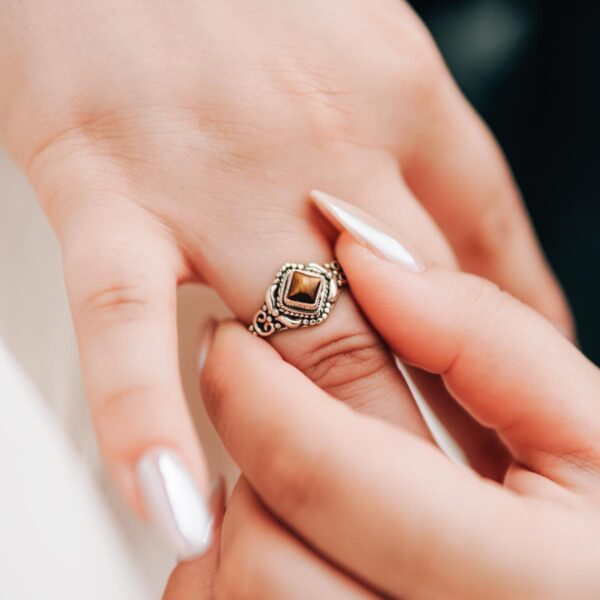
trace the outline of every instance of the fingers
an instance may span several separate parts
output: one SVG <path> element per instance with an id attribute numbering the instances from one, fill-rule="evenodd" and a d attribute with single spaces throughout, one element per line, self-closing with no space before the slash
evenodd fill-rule
<path id="1" fill-rule="evenodd" d="M 109 212 L 101 207 L 93 211 L 93 219 L 83 212 L 71 215 L 69 225 L 63 233 L 63 244 L 65 276 L 77 334 L 86 388 L 101 450 L 109 472 L 126 500 L 138 513 L 155 522 L 182 559 L 202 553 L 210 542 L 210 516 L 204 500 L 207 489 L 207 469 L 200 452 L 181 387 L 178 362 L 175 293 L 179 266 L 177 256 L 169 242 L 157 227 L 149 224 L 142 214 L 131 215 L 123 206 L 112 206 Z"/>
<path id="2" fill-rule="evenodd" d="M 223 480 L 219 480 L 211 493 L 210 502 L 212 514 L 214 515 L 214 541 L 209 550 L 203 555 L 192 560 L 179 563 L 170 576 L 162 600 L 214 600 L 214 583 L 219 564 L 219 559 L 221 532 L 225 510 L 225 485 Z"/>
<path id="3" fill-rule="evenodd" d="M 414 252 L 394 240 L 365 215 L 346 203 L 338 205 L 337 219 L 352 235 L 343 234 L 337 244 L 337 254 L 346 270 L 354 296 L 370 320 L 391 346 L 403 359 L 422 369 L 442 375 L 449 390 L 480 422 L 499 431 L 522 462 L 545 472 L 552 464 L 557 477 L 556 456 L 568 456 L 573 462 L 591 460 L 598 464 L 600 452 L 595 433 L 600 425 L 600 412 L 597 407 L 599 377 L 596 369 L 542 317 L 483 279 L 434 266 L 426 268 Z"/>
<path id="4" fill-rule="evenodd" d="M 411 378 L 433 412 L 442 423 L 453 441 L 458 443 L 461 451 L 467 459 L 467 464 L 481 476 L 499 482 L 503 482 L 508 468 L 514 463 L 514 458 L 500 440 L 496 431 L 482 426 L 478 423 L 452 398 L 440 377 L 405 364 Z M 444 450 L 449 457 L 456 457 L 444 445 L 443 440 L 435 439 L 440 442 L 440 448 Z"/>
<path id="5" fill-rule="evenodd" d="M 438 378 L 428 377 L 412 368 L 410 375 L 429 406 L 433 409 L 455 441 L 460 445 L 469 465 L 482 475 L 501 481 L 507 466 L 508 453 L 494 432 L 483 428 L 454 401 Z M 389 179 L 379 176 L 379 188 L 368 190 L 367 199 L 372 200 L 378 192 L 386 191 L 386 198 L 394 199 L 393 209 L 386 210 L 381 205 L 373 203 L 373 209 L 377 211 L 394 232 L 422 248 L 426 259 L 431 262 L 454 268 L 456 264 L 454 256 L 441 233 L 424 212 L 422 207 L 403 185 L 397 173 Z M 333 226 L 342 231 L 336 218 L 335 197 L 313 189 L 310 196 L 316 205 Z M 357 198 L 355 204 L 361 204 Z"/>
<path id="6" fill-rule="evenodd" d="M 389 351 L 366 321 L 346 290 L 342 290 L 340 297 L 334 306 L 326 323 L 317 327 L 291 330 L 273 335 L 269 340 L 285 359 L 305 373 L 320 386 L 355 408 L 403 426 L 425 437 L 429 434 Z M 304 185 L 298 189 L 282 190 L 282 198 L 273 198 L 269 214 L 226 224 L 241 251 L 233 250 L 227 240 L 211 237 L 202 244 L 203 254 L 193 258 L 208 283 L 215 288 L 244 323 L 249 324 L 265 299 L 265 294 L 278 270 L 286 262 L 309 263 L 325 263 L 333 260 L 331 232 L 310 206 Z M 396 166 L 391 157 L 384 173 L 378 172 L 369 184 L 381 194 L 368 194 L 386 205 L 395 204 L 405 191 L 399 186 Z M 419 211 L 414 220 L 416 229 L 429 239 L 436 258 L 448 250 L 438 234 L 430 234 L 435 228 L 422 209 L 410 207 L 406 211 Z"/>
<path id="7" fill-rule="evenodd" d="M 571 533 L 540 529 L 539 519 L 548 517 L 548 506 L 529 503 L 494 484 L 484 483 L 469 471 L 451 463 L 430 444 L 393 426 L 352 411 L 326 394 L 284 361 L 267 345 L 247 334 L 239 324 L 225 324 L 218 329 L 201 378 L 208 411 L 225 445 L 263 501 L 311 545 L 333 561 L 381 591 L 397 596 L 481 598 L 489 588 L 496 590 L 499 597 L 546 597 L 537 590 L 528 596 L 515 596 L 514 592 L 524 584 L 503 570 L 508 565 L 530 565 L 530 552 L 538 552 L 540 564 L 553 565 L 558 571 L 563 551 L 580 553 Z M 562 535 L 560 547 L 550 542 L 547 536 Z"/>
<path id="8" fill-rule="evenodd" d="M 573 335 L 573 324 L 563 294 L 542 253 L 521 200 L 519 192 L 501 151 L 489 131 L 449 79 L 435 102 L 436 125 L 423 128 L 410 159 L 406 163 L 404 171 L 410 186 L 445 232 L 464 269 L 479 274 L 493 281 L 540 312 L 567 334 Z"/>
<path id="9" fill-rule="evenodd" d="M 376 598 L 373 594 L 309 549 L 270 514 L 245 480 L 241 477 L 230 500 L 224 525 L 219 572 L 215 584 L 215 598 L 280 598 L 288 600 L 312 598 L 343 599 L 359 599 Z"/>

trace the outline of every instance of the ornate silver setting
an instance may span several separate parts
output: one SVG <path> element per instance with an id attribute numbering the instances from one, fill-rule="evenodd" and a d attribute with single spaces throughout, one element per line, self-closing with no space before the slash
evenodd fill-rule
<path id="1" fill-rule="evenodd" d="M 255 316 L 249 328 L 250 332 L 261 337 L 267 337 L 279 331 L 319 325 L 327 319 L 333 306 L 338 298 L 342 287 L 348 282 L 340 266 L 336 261 L 322 265 L 315 263 L 303 264 L 285 263 L 278 272 L 271 287 L 266 291 L 265 302 Z"/>

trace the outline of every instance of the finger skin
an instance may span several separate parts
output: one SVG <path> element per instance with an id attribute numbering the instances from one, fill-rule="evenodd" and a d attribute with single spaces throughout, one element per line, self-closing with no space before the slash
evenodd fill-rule
<path id="1" fill-rule="evenodd" d="M 561 577 L 564 560 L 575 561 L 583 578 L 580 584 L 590 586 L 590 550 L 580 528 L 571 520 L 559 519 L 554 507 L 539 501 L 526 501 L 492 483 L 485 483 L 465 468 L 453 465 L 429 443 L 388 424 L 357 413 L 335 401 L 285 362 L 263 341 L 250 337 L 240 325 L 224 324 L 218 330 L 202 376 L 204 397 L 209 415 L 232 456 L 267 506 L 319 551 L 375 587 L 393 595 L 420 597 L 480 598 L 484 590 L 494 590 L 488 597 L 507 598 L 559 597 L 560 583 L 540 574 L 540 565 L 551 565 Z M 516 564 L 523 567 L 517 576 L 511 569 Z M 562 544 L 549 543 L 558 535 Z M 531 555 L 535 550 L 537 563 L 532 564 Z"/>
<path id="2" fill-rule="evenodd" d="M 507 469 L 514 459 L 503 443 L 501 443 L 496 432 L 488 428 L 481 427 L 450 395 L 442 379 L 438 376 L 412 367 L 406 366 L 414 383 L 427 400 L 429 406 L 441 421 L 452 438 L 459 443 L 470 467 L 483 477 L 497 481 L 503 481 Z"/>
<path id="3" fill-rule="evenodd" d="M 403 170 L 413 191 L 441 227 L 457 255 L 462 269 L 486 277 L 540 312 L 570 338 L 574 338 L 574 324 L 564 295 L 544 256 L 522 201 L 519 191 L 504 157 L 493 136 L 462 95 L 450 77 L 444 79 L 436 103 L 436 126 L 424 128 L 415 144 L 415 150 Z"/>
<path id="4" fill-rule="evenodd" d="M 230 500 L 223 528 L 220 565 L 215 584 L 215 598 L 279 598 L 287 600 L 303 600 L 307 598 L 348 599 L 368 599 L 376 596 L 307 547 L 269 513 L 243 476 L 235 488 Z"/>
<path id="5" fill-rule="evenodd" d="M 591 363 L 543 318 L 493 285 L 478 277 L 431 266 L 421 273 L 410 273 L 397 264 L 382 259 L 344 233 L 337 242 L 337 255 L 347 272 L 354 296 L 373 324 L 400 357 L 419 368 L 442 375 L 449 390 L 460 403 L 484 425 L 497 429 L 519 459 L 529 466 L 546 473 L 551 465 L 555 470 L 553 475 L 562 479 L 565 475 L 555 457 L 566 456 L 584 466 L 589 461 L 600 465 L 600 451 L 595 433 L 600 425 L 600 412 L 598 408 L 598 373 Z M 575 470 L 574 486 L 580 484 L 590 476 L 585 468 Z"/>
<path id="6" fill-rule="evenodd" d="M 274 335 L 268 339 L 284 358 L 337 398 L 356 409 L 403 426 L 428 438 L 429 433 L 389 351 L 365 319 L 347 291 L 343 290 L 326 323 L 321 326 L 286 331 Z M 242 321 L 249 324 L 262 303 L 276 273 L 284 262 L 309 262 L 326 263 L 333 259 L 331 228 L 318 218 L 307 197 L 305 180 L 297 185 L 291 185 L 273 200 L 274 219 L 261 221 L 261 230 L 254 230 L 241 220 L 233 234 L 243 252 L 223 247 L 223 240 L 219 238 L 209 239 L 196 259 L 207 281 L 219 294 Z M 379 155 L 372 166 L 377 174 L 361 184 L 364 194 L 352 194 L 352 198 L 372 198 L 383 213 L 408 193 L 399 180 L 396 163 L 390 159 L 381 165 L 382 159 Z M 409 201 L 404 209 L 393 217 L 394 223 L 413 219 L 414 231 L 427 240 L 436 259 L 451 262 L 451 252 L 436 227 L 420 206 Z M 298 208 L 282 210 L 282 205 Z"/>
<path id="7" fill-rule="evenodd" d="M 482 475 L 501 481 L 506 468 L 507 449 L 500 443 L 496 434 L 482 427 L 451 397 L 438 376 L 431 376 L 412 368 L 412 380 L 427 403 L 437 414 L 448 431 L 460 446 L 469 465 Z M 379 188 L 375 188 L 362 199 L 377 197 L 377 193 L 384 194 L 383 204 L 394 201 L 394 211 L 380 213 L 380 204 L 374 203 L 368 209 L 380 215 L 391 235 L 407 241 L 408 246 L 421 249 L 425 259 L 429 262 L 439 264 L 452 269 L 457 267 L 456 261 L 442 234 L 400 179 L 397 175 Z M 339 231 L 343 232 L 345 226 L 339 215 L 354 212 L 362 217 L 366 213 L 353 205 L 322 191 L 312 190 L 310 196 L 316 207 L 324 218 Z M 370 217 L 373 221 L 373 227 L 379 227 L 379 220 Z"/>
<path id="8" fill-rule="evenodd" d="M 121 199 L 108 197 L 93 210 L 73 211 L 63 232 L 63 259 L 67 288 L 76 330 L 87 395 L 102 454 L 109 473 L 126 500 L 139 515 L 146 513 L 135 473 L 138 461 L 149 449 L 166 446 L 176 453 L 191 470 L 199 488 L 205 493 L 208 488 L 207 470 L 189 414 L 180 379 L 178 356 L 176 312 L 176 286 L 181 267 L 175 250 L 160 229 Z"/>

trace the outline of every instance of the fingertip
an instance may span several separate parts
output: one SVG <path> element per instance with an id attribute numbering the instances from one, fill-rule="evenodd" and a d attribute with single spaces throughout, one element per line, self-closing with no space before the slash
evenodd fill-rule
<path id="1" fill-rule="evenodd" d="M 136 466 L 136 475 L 146 518 L 150 521 L 168 544 L 172 546 L 180 560 L 185 560 L 202 555 L 211 547 L 213 537 L 214 517 L 211 509 L 209 497 L 206 496 L 186 460 L 175 449 L 165 446 L 149 448 L 140 458 Z"/>
<path id="2" fill-rule="evenodd" d="M 211 338 L 209 351 L 205 359 L 203 371 L 210 371 L 215 367 L 215 363 L 225 364 L 233 366 L 237 364 L 242 365 L 248 361 L 256 362 L 258 354 L 264 357 L 271 355 L 279 356 L 275 349 L 263 339 L 253 334 L 239 321 L 232 319 L 227 319 L 216 323 Z"/>
<path id="3" fill-rule="evenodd" d="M 213 516 L 213 527 L 212 542 L 206 553 L 180 562 L 178 564 L 171 574 L 164 593 L 163 600 L 196 600 L 213 598 L 212 590 L 215 576 L 218 567 L 221 538 L 221 531 L 225 512 L 226 492 L 226 485 L 223 477 L 219 476 L 213 482 L 210 489 L 209 502 L 210 509 Z"/>

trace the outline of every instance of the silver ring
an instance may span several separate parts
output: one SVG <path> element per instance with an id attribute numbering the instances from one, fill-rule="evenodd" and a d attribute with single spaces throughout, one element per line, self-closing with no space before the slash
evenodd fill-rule
<path id="1" fill-rule="evenodd" d="M 267 337 L 279 331 L 319 325 L 327 319 L 333 306 L 338 298 L 342 287 L 348 283 L 340 265 L 334 261 L 323 265 L 312 263 L 307 264 L 287 263 L 282 266 L 265 296 L 265 302 L 254 317 L 253 322 L 249 327 L 250 332 L 261 337 Z"/>

